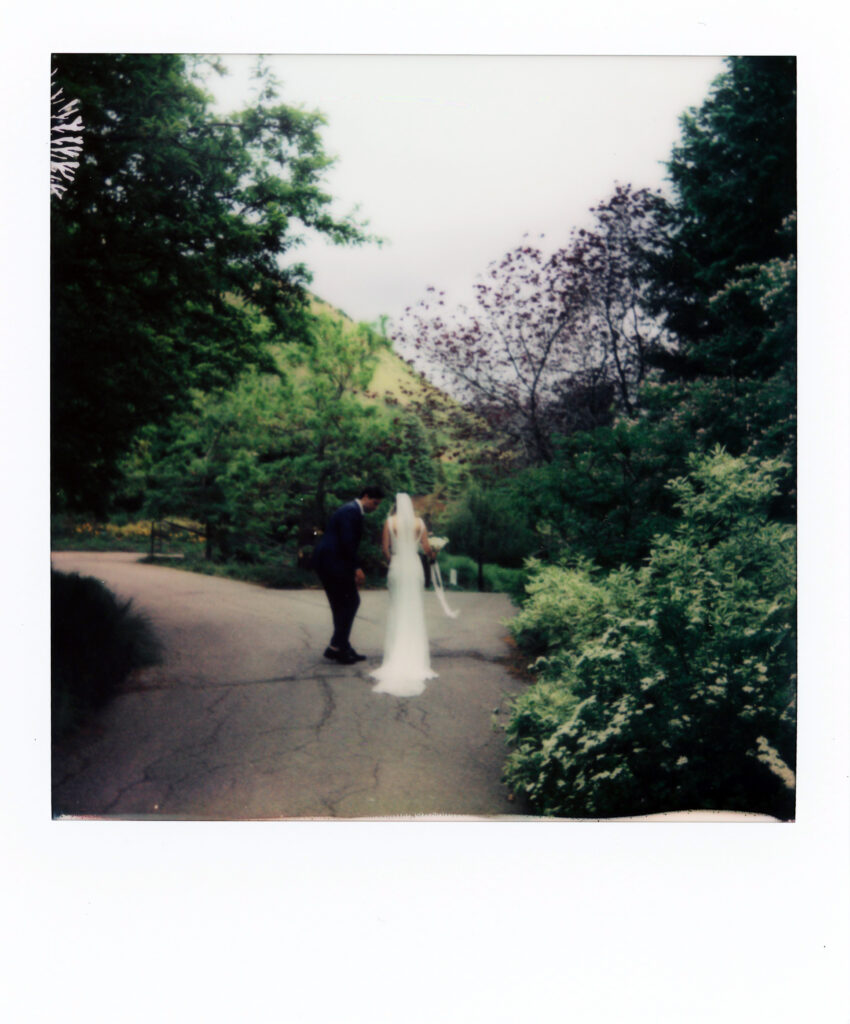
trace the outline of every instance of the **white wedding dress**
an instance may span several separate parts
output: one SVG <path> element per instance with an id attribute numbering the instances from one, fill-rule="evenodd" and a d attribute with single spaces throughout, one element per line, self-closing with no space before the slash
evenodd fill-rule
<path id="1" fill-rule="evenodd" d="M 377 680 L 372 692 L 404 696 L 415 696 L 425 691 L 425 682 L 438 676 L 430 667 L 429 650 L 424 611 L 424 574 L 418 551 L 422 530 L 422 522 L 416 519 L 410 497 L 405 494 L 398 494 L 396 515 L 389 520 L 389 527 L 392 552 L 388 576 L 389 604 L 382 666 L 369 674 Z"/>

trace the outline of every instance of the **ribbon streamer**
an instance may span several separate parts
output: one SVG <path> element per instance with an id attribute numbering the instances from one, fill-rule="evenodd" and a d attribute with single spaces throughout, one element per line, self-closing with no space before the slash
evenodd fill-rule
<path id="1" fill-rule="evenodd" d="M 446 601 L 441 573 L 438 562 L 435 560 L 432 564 L 432 574 L 434 585 L 434 590 L 446 616 L 453 619 L 458 617 L 459 612 L 451 609 L 448 605 Z"/>

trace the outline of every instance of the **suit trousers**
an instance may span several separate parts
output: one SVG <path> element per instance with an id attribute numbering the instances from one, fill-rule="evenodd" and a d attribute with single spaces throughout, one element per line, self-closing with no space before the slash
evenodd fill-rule
<path id="1" fill-rule="evenodd" d="M 341 577 L 319 573 L 319 577 L 329 601 L 332 612 L 334 631 L 329 645 L 338 650 L 345 651 L 350 647 L 349 638 L 354 619 L 360 604 L 359 592 L 353 577 Z"/>

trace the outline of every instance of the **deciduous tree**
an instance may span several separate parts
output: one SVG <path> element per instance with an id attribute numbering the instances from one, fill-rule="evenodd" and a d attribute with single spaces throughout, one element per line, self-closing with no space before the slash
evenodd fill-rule
<path id="1" fill-rule="evenodd" d="M 191 408 L 175 415 L 165 427 L 149 429 L 125 464 L 135 492 L 143 496 L 143 511 L 154 518 L 183 515 L 206 524 L 208 555 L 261 560 L 273 554 L 280 559 L 281 548 L 307 542 L 313 531 L 322 529 L 333 505 L 350 497 L 366 481 L 383 483 L 389 491 L 416 491 L 429 460 L 427 435 L 411 429 L 406 412 L 363 400 L 385 339 L 365 325 L 350 326 L 324 313 L 313 319 L 309 341 L 280 348 L 278 373 L 245 372 L 233 387 L 212 393 L 194 392 Z"/>
<path id="2" fill-rule="evenodd" d="M 321 146 L 322 115 L 275 103 L 274 88 L 266 88 L 255 105 L 226 118 L 212 114 L 206 94 L 191 77 L 191 62 L 183 56 L 166 54 L 65 54 L 56 57 L 56 85 L 77 100 L 84 127 L 83 150 L 74 182 L 52 205 L 52 382 L 53 494 L 56 505 L 103 512 L 116 478 L 116 462 L 141 425 L 163 421 L 184 406 L 193 387 L 207 390 L 232 383 L 248 363 L 263 364 L 266 341 L 305 336 L 305 269 L 294 257 L 303 230 L 318 232 L 339 243 L 361 243 L 367 236 L 351 218 L 333 218 L 322 178 L 331 162 Z"/>
<path id="3" fill-rule="evenodd" d="M 475 285 L 475 308 L 447 309 L 445 294 L 431 288 L 428 297 L 408 312 L 393 340 L 401 352 L 412 356 L 413 364 L 467 407 L 490 434 L 506 438 L 513 453 L 528 464 L 552 460 L 555 434 L 608 422 L 612 404 L 630 413 L 647 369 L 649 353 L 667 342 L 663 329 L 645 310 L 645 282 L 639 270 L 646 251 L 657 248 L 654 195 L 621 185 L 609 200 L 594 208 L 595 228 L 575 232 L 568 246 L 547 256 L 542 249 L 526 242 L 489 267 L 484 279 Z"/>
<path id="4" fill-rule="evenodd" d="M 449 516 L 445 528 L 452 541 L 452 550 L 469 556 L 476 561 L 478 569 L 478 590 L 484 591 L 484 564 L 489 562 L 501 564 L 519 563 L 534 544 L 533 536 L 511 507 L 504 494 L 472 484 L 466 490 L 461 500 Z"/>

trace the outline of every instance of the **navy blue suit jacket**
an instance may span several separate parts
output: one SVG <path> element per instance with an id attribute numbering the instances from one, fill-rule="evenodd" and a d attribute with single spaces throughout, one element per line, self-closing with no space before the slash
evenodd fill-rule
<path id="1" fill-rule="evenodd" d="M 360 565 L 357 553 L 362 533 L 364 515 L 356 501 L 350 501 L 335 511 L 330 518 L 326 530 L 314 548 L 313 557 L 313 566 L 319 574 L 334 577 L 352 577 Z"/>

